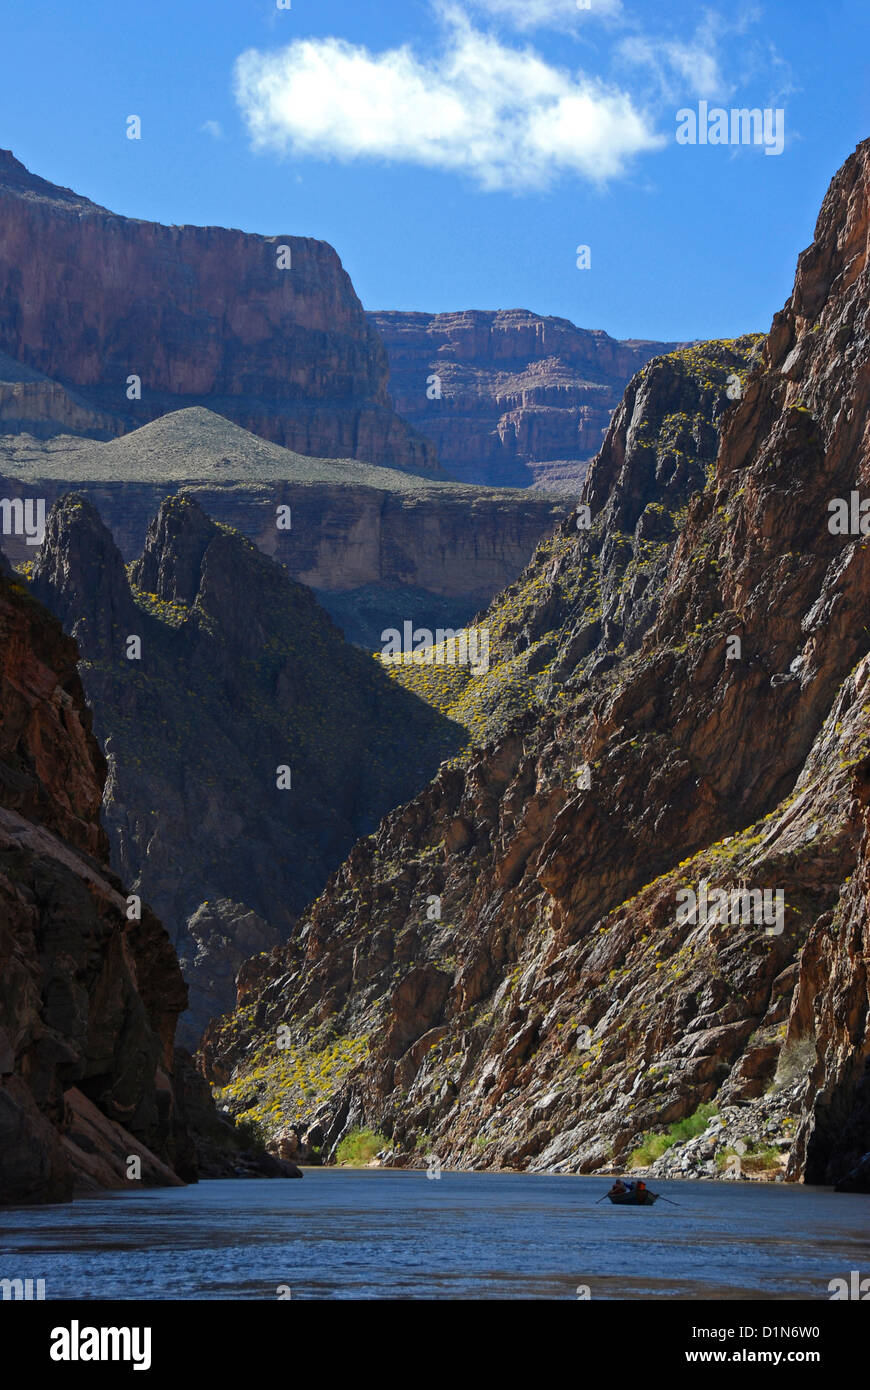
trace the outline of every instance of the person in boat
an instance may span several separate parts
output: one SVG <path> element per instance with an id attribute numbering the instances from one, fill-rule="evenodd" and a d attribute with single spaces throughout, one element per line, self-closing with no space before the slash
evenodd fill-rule
<path id="1" fill-rule="evenodd" d="M 635 1194 L 638 1199 L 642 1200 L 645 1198 L 647 1190 L 645 1182 L 639 1179 L 634 1188 Z"/>
<path id="2" fill-rule="evenodd" d="M 627 1195 L 630 1189 L 621 1179 L 617 1179 L 612 1186 L 609 1195 Z"/>

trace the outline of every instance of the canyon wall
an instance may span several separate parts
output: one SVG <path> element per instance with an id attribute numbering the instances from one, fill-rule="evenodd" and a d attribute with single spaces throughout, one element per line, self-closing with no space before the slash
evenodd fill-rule
<path id="1" fill-rule="evenodd" d="M 142 552 L 128 572 L 111 535 L 87 500 L 73 493 L 53 508 L 30 582 L 33 593 L 48 605 L 79 643 L 81 677 L 110 766 L 104 794 L 104 818 L 116 871 L 158 912 L 179 955 L 191 997 L 177 1034 L 182 1045 L 193 1049 L 210 1018 L 233 1005 L 236 973 L 245 957 L 271 948 L 289 935 L 299 914 L 358 838 L 374 829 L 382 815 L 411 796 L 465 740 L 464 731 L 389 680 L 377 660 L 349 645 L 311 595 L 245 538 L 208 518 L 190 497 L 167 498 L 149 527 Z M 140 640 L 139 655 L 129 656 L 130 637 Z"/>
<path id="2" fill-rule="evenodd" d="M 34 423 L 38 432 L 48 432 L 48 409 L 58 408 L 58 427 L 103 435 L 125 431 L 185 405 L 206 404 L 259 435 L 311 455 L 356 458 L 442 477 L 433 448 L 396 415 L 388 394 L 386 355 L 333 248 L 307 237 L 255 235 L 216 227 L 165 226 L 118 215 L 30 173 L 9 151 L 0 151 L 0 353 L 56 384 L 58 399 L 52 404 L 46 384 L 6 382 L 0 389 L 0 421 Z M 71 392 L 97 418 L 89 420 L 69 409 Z"/>
<path id="3" fill-rule="evenodd" d="M 181 1098 L 183 1065 L 173 1050 L 176 1019 L 186 1006 L 186 990 L 167 934 L 146 905 L 137 919 L 129 916 L 127 890 L 108 866 L 108 841 L 99 819 L 106 764 L 94 737 L 77 670 L 78 648 L 4 564 L 0 573 L 0 961 L 0 1203 L 64 1200 L 77 1188 L 128 1187 L 128 1156 L 139 1156 L 144 1183 L 173 1184 L 196 1177 L 197 1161 Z"/>
<path id="4" fill-rule="evenodd" d="M 604 332 L 581 329 L 565 319 L 518 310 L 490 312 L 467 310 L 440 314 L 391 311 L 372 312 L 368 317 L 383 338 L 389 358 L 390 390 L 399 413 L 432 442 L 445 469 L 453 477 L 470 483 L 515 487 L 537 486 L 576 489 L 582 481 L 586 466 L 600 448 L 611 417 L 630 378 L 651 358 L 671 350 L 676 344 L 615 340 Z"/>
<path id="5" fill-rule="evenodd" d="M 831 504 L 870 492 L 870 141 L 862 143 L 831 182 L 810 247 L 800 256 L 793 293 L 764 340 L 698 346 L 648 364 L 630 384 L 584 487 L 579 508 L 486 615 L 497 645 L 491 683 L 462 710 L 476 746 L 357 845 L 285 947 L 241 970 L 238 1013 L 208 1030 L 201 1065 L 235 1112 L 259 1115 L 279 1100 L 278 1124 L 292 1122 L 331 1152 L 347 1129 L 366 1125 L 383 1135 L 383 1161 L 408 1164 L 435 1152 L 446 1165 L 586 1172 L 651 1162 L 650 1138 L 680 1119 L 718 1112 L 708 1132 L 653 1162 L 653 1171 L 720 1173 L 736 1159 L 784 1175 L 868 1190 L 870 1013 L 865 955 L 870 663 L 870 551 L 859 527 L 835 528 Z M 283 1023 L 300 1055 L 356 1046 L 354 1063 L 313 1101 L 298 1103 L 274 1038 Z M 713 913 L 697 907 L 707 890 L 724 894 Z"/>

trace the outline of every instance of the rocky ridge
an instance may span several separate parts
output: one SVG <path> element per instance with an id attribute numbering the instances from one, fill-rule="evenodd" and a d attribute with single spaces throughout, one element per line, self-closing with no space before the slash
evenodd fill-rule
<path id="1" fill-rule="evenodd" d="M 238 1010 L 206 1034 L 201 1065 L 234 1111 L 307 1129 L 330 1153 L 347 1129 L 366 1125 L 383 1135 L 393 1163 L 414 1163 L 433 1151 L 448 1165 L 588 1172 L 647 1161 L 652 1137 L 715 1109 L 737 1145 L 732 1109 L 749 1106 L 747 1152 L 763 1133 L 789 1177 L 865 1186 L 870 1134 L 868 1103 L 867 856 L 870 642 L 864 618 L 870 587 L 870 552 L 862 535 L 832 532 L 830 502 L 870 491 L 870 142 L 863 143 L 835 176 L 822 206 L 813 243 L 799 258 L 794 290 L 718 422 L 715 458 L 679 520 L 665 513 L 667 547 L 626 605 L 625 577 L 655 519 L 644 492 L 663 460 L 661 426 L 637 453 L 645 422 L 631 407 L 659 368 L 651 363 L 633 383 L 581 493 L 594 521 L 610 505 L 616 530 L 599 538 L 596 562 L 603 605 L 587 577 L 569 597 L 567 623 L 550 632 L 564 594 L 594 558 L 573 517 L 560 533 L 558 553 L 545 544 L 517 585 L 518 644 L 549 639 L 550 690 L 538 706 L 493 725 L 462 765 L 443 768 L 428 788 L 355 847 L 284 949 L 250 961 L 240 974 Z M 300 1055 L 357 1054 L 311 1104 L 297 1088 Z M 681 917 L 677 906 L 703 885 L 727 892 L 725 912 Z M 593 624 L 616 596 L 614 644 Z M 294 1041 L 293 1065 L 274 1043 L 282 1024 Z M 761 916 L 765 891 L 778 914 Z M 624 549 L 629 566 L 607 562 Z"/>
<path id="2" fill-rule="evenodd" d="M 178 1030 L 181 1043 L 193 1048 L 209 1018 L 232 1005 L 236 971 L 246 956 L 286 939 L 299 913 L 359 836 L 372 831 L 384 813 L 407 799 L 464 740 L 463 731 L 389 680 L 372 657 L 350 646 L 312 596 L 245 538 L 208 518 L 190 497 L 168 498 L 151 524 L 142 555 L 128 568 L 93 506 L 74 493 L 53 506 L 38 559 L 28 570 L 32 592 L 50 607 L 79 644 L 81 675 L 109 766 L 102 808 L 114 867 L 161 916 L 181 960 L 192 998 Z M 141 642 L 141 656 L 128 658 L 130 637 Z"/>
<path id="3" fill-rule="evenodd" d="M 388 668 L 394 679 L 467 728 L 476 744 L 505 730 L 510 721 L 534 709 L 541 711 L 616 667 L 623 657 L 638 650 L 656 615 L 674 547 L 682 531 L 693 492 L 703 489 L 715 465 L 721 421 L 745 382 L 763 341 L 759 334 L 736 340 L 707 343 L 656 358 L 630 382 L 590 479 L 583 506 L 538 547 L 533 565 L 473 620 L 490 632 L 490 667 L 485 675 L 474 675 L 467 666 L 396 664 Z"/>

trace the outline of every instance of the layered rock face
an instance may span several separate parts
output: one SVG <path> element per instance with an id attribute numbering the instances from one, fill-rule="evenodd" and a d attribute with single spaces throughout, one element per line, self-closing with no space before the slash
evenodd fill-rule
<path id="1" fill-rule="evenodd" d="M 0 434 L 25 434 L 36 439 L 55 437 L 60 432 L 74 436 L 79 435 L 102 439 L 108 439 L 120 433 L 123 425 L 116 417 L 94 410 L 82 399 L 42 374 L 17 362 L 0 352 Z"/>
<path id="2" fill-rule="evenodd" d="M 274 1031 L 284 1022 L 300 1048 L 357 1044 L 361 1055 L 315 1107 L 296 1102 L 296 1122 L 313 1126 L 329 1149 L 349 1126 L 366 1123 L 391 1138 L 395 1163 L 434 1151 L 447 1163 L 592 1172 L 650 1154 L 645 1136 L 710 1104 L 727 1114 L 730 1143 L 737 1143 L 732 1116 L 745 1106 L 747 1139 L 774 1129 L 791 1178 L 866 1184 L 870 1039 L 866 963 L 866 864 L 870 554 L 859 528 L 839 530 L 833 516 L 870 495 L 870 142 L 862 144 L 833 180 L 789 299 L 753 361 L 753 342 L 693 350 L 644 368 L 629 389 L 581 494 L 592 524 L 578 511 L 488 615 L 503 644 L 504 689 L 469 701 L 466 724 L 480 718 L 480 746 L 362 841 L 303 918 L 291 945 L 240 974 L 241 1013 L 208 1031 L 203 1066 L 239 1111 L 262 1106 L 281 1093 Z M 704 1170 L 716 1174 L 735 1157 L 711 1133 L 703 1138 Z M 533 694 L 518 714 L 513 695 L 522 663 Z"/>
<path id="3" fill-rule="evenodd" d="M 315 456 L 353 457 L 414 472 L 440 474 L 434 450 L 396 415 L 387 393 L 387 360 L 333 248 L 312 238 L 258 236 L 221 228 L 169 227 L 119 216 L 29 173 L 9 151 L 0 151 L 0 351 L 58 385 L 57 429 L 107 436 L 105 416 L 111 417 L 110 432 L 122 432 L 182 406 L 206 404 L 263 437 Z M 38 433 L 49 433 L 45 388 L 38 403 L 1 388 L 0 423 L 36 420 Z M 98 418 L 90 422 L 69 412 L 70 391 Z"/>
<path id="4" fill-rule="evenodd" d="M 186 991 L 167 933 L 145 905 L 138 920 L 129 919 L 127 890 L 108 866 L 108 840 L 98 820 L 106 765 L 93 734 L 78 674 L 76 645 L 5 567 L 0 575 L 0 1034 L 0 1202 L 35 1202 L 68 1198 L 75 1187 L 136 1186 L 127 1179 L 129 1156 L 141 1158 L 143 1182 L 172 1183 L 197 1176 L 193 1146 L 179 1102 L 174 1038 L 176 1019 L 186 1006 Z"/>
<path id="5" fill-rule="evenodd" d="M 345 460 L 314 460 L 275 446 L 205 409 L 192 408 L 171 414 L 109 443 L 67 438 L 0 437 L 0 472 L 5 473 L 0 490 L 5 497 L 42 498 L 47 507 L 73 487 L 96 506 L 127 561 L 141 554 L 149 524 L 164 498 L 182 490 L 196 499 L 210 516 L 246 534 L 301 582 L 313 588 L 352 641 L 376 648 L 383 630 L 407 619 L 430 625 L 460 626 L 522 571 L 539 539 L 552 531 L 568 510 L 567 502 L 526 491 L 463 486 Z M 15 563 L 33 559 L 34 549 L 24 537 L 11 535 L 3 542 Z M 278 507 L 290 508 L 289 529 L 277 528 Z"/>
<path id="6" fill-rule="evenodd" d="M 73 493 L 52 509 L 31 581 L 33 591 L 55 612 L 80 645 L 82 678 L 109 763 L 103 808 L 115 867 L 164 920 L 191 986 L 190 1010 L 180 1022 L 179 1041 L 194 1047 L 208 1019 L 233 1004 L 237 969 L 245 957 L 286 939 L 301 908 L 314 896 L 357 838 L 371 831 L 385 812 L 406 800 L 465 739 L 462 730 L 390 681 L 374 659 L 350 646 L 312 596 L 246 539 L 209 519 L 189 497 L 167 499 L 150 527 L 142 555 L 127 571 L 113 539 L 90 504 Z"/>
<path id="7" fill-rule="evenodd" d="M 368 315 L 384 340 L 390 363 L 390 387 L 398 412 L 434 444 L 442 464 L 452 476 L 466 482 L 498 486 L 576 488 L 582 481 L 586 466 L 596 453 L 628 381 L 649 359 L 672 349 L 676 344 L 614 340 L 604 332 L 580 329 L 567 320 L 517 309 L 497 312 L 470 311 L 436 314 L 384 311 Z"/>

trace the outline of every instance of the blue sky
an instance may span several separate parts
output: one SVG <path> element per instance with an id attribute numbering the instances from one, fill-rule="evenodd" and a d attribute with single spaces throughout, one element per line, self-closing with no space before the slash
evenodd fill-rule
<path id="1" fill-rule="evenodd" d="M 870 127 L 870 6 L 866 0 L 787 0 L 706 7 L 684 1 L 590 0 L 586 11 L 573 0 L 293 0 L 289 10 L 270 0 L 109 0 L 0 0 L 0 142 L 36 172 L 125 214 L 164 222 L 220 224 L 266 233 L 317 236 L 335 245 L 367 309 L 530 308 L 624 337 L 683 339 L 764 330 L 791 289 L 796 255 L 808 242 L 829 178 Z M 781 155 L 744 145 L 678 145 L 676 111 L 714 106 L 783 109 L 785 141 Z M 142 140 L 126 139 L 126 118 L 135 113 L 142 121 Z M 591 269 L 576 268 L 579 244 L 591 249 Z"/>

